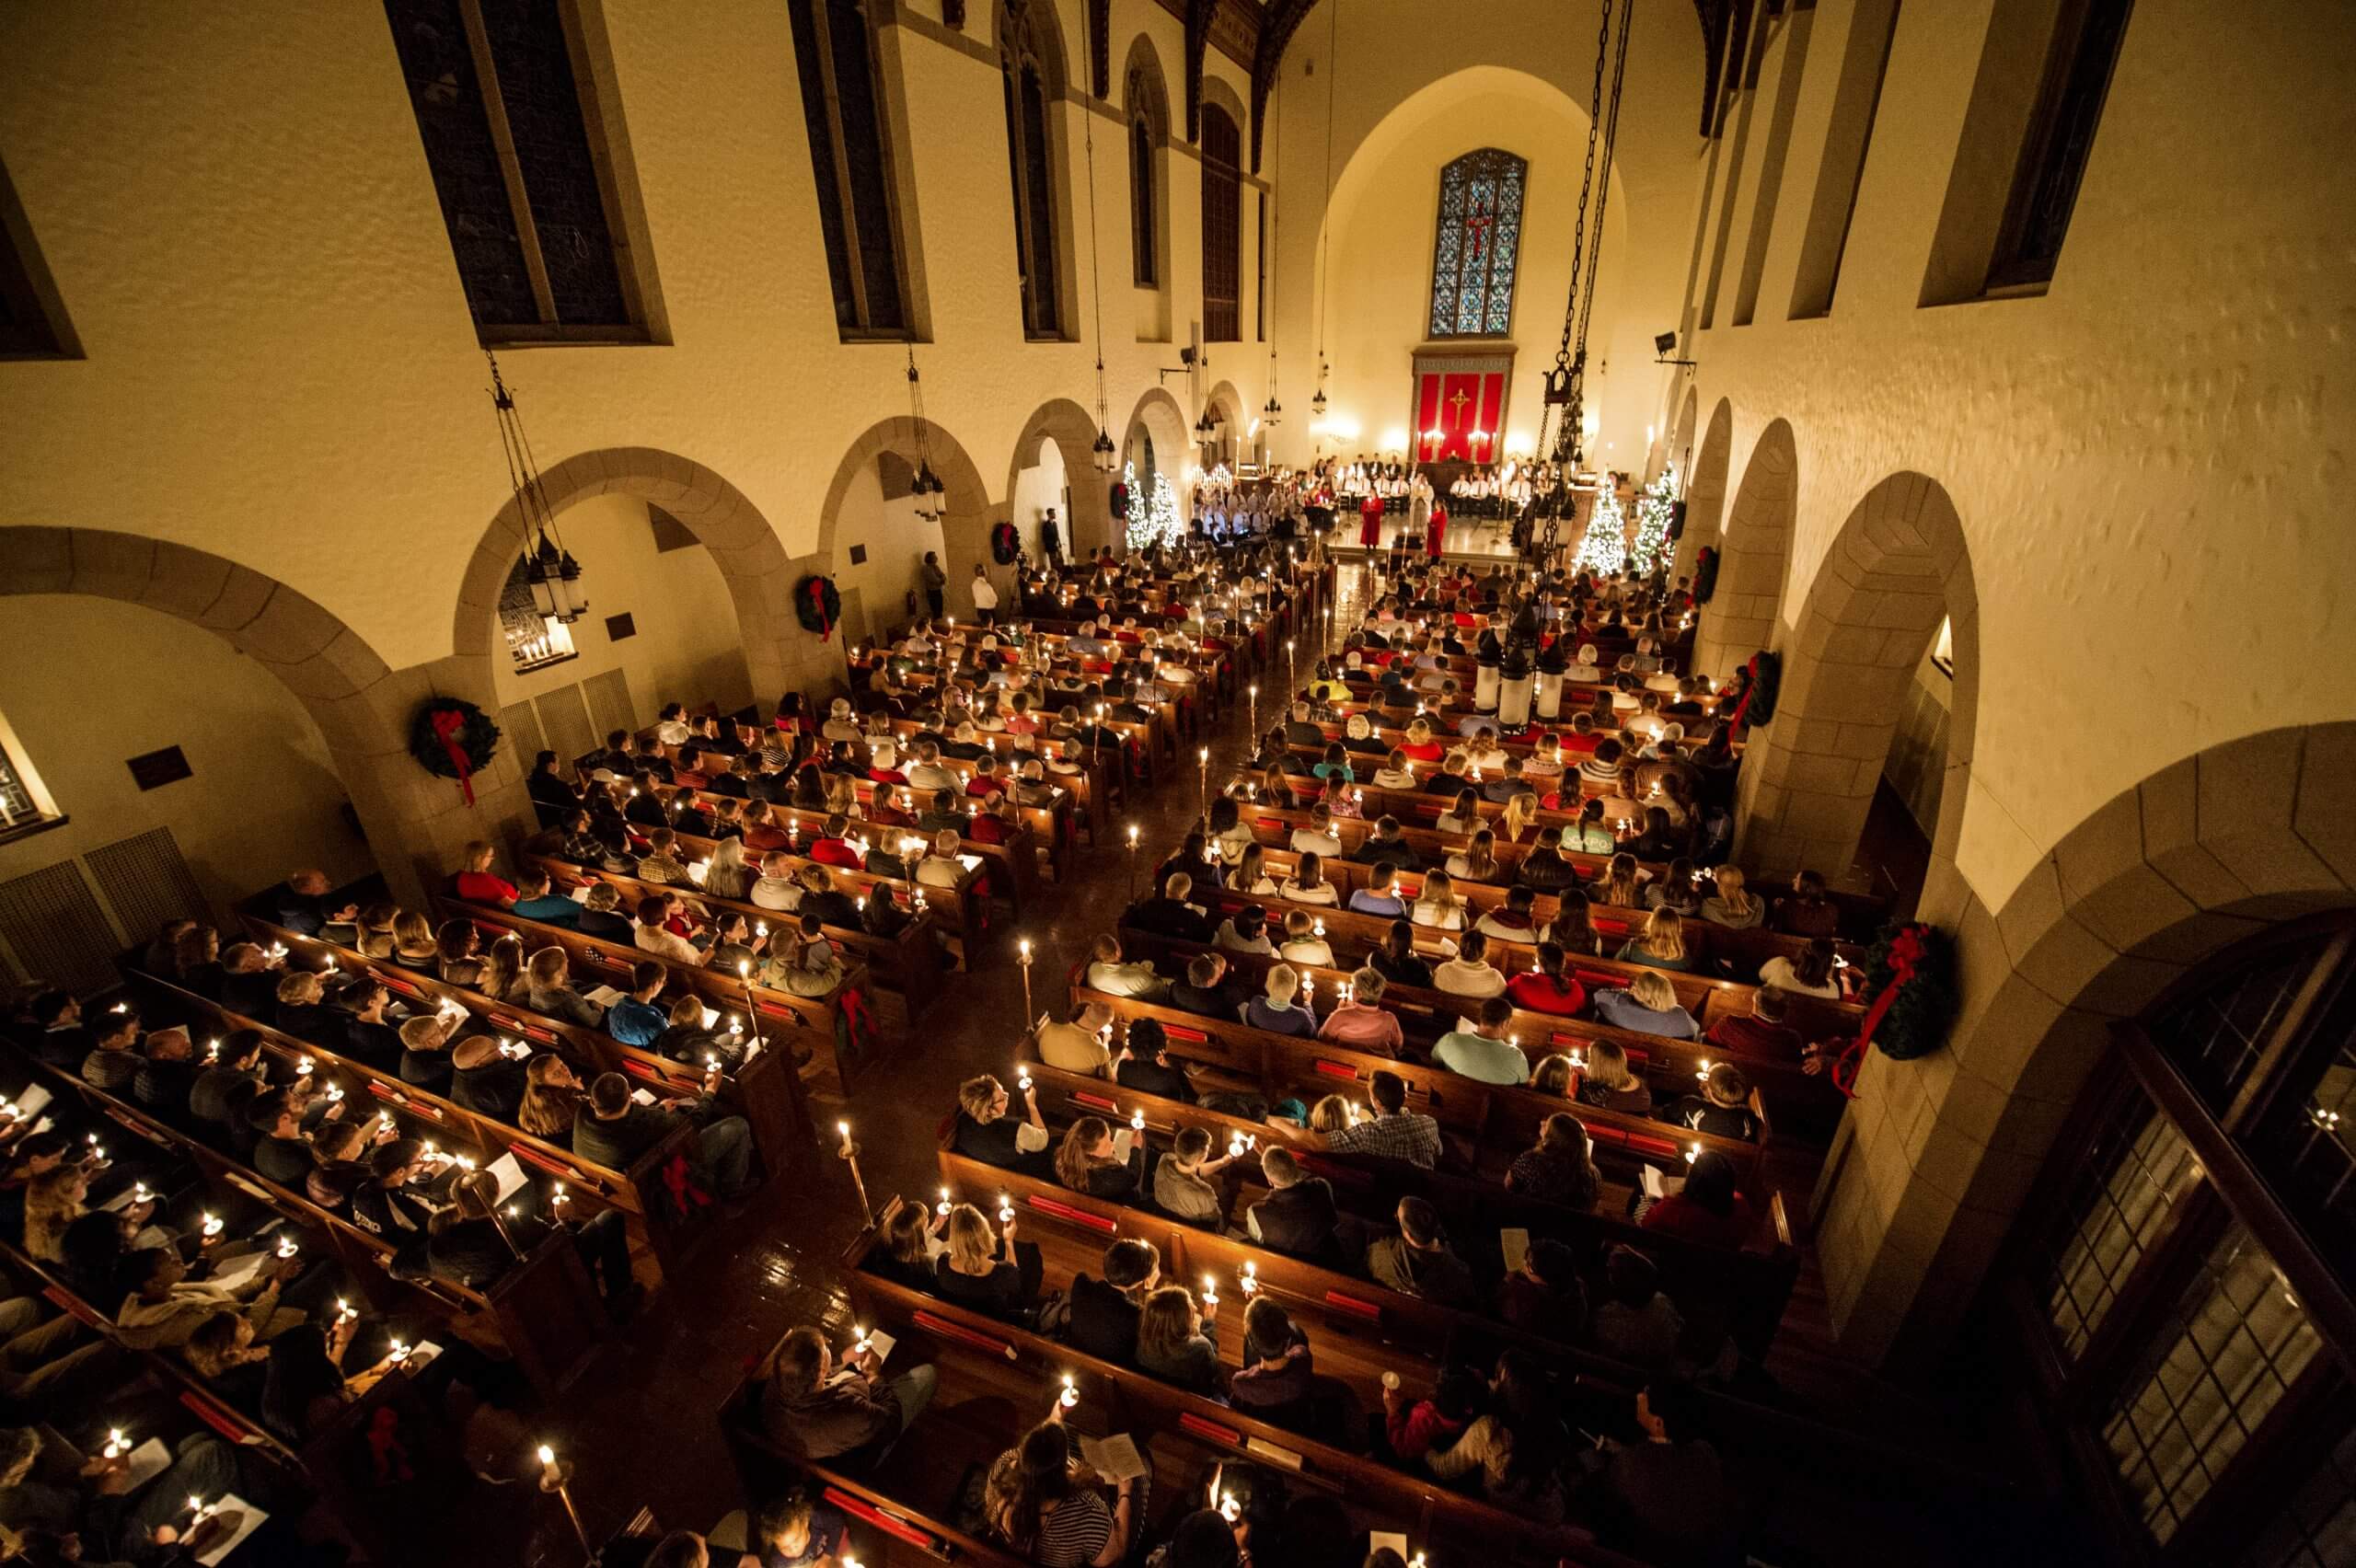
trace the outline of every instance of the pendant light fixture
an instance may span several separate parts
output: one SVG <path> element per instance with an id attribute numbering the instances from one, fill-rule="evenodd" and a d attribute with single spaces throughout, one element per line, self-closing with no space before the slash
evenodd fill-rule
<path id="1" fill-rule="evenodd" d="M 1318 314 L 1317 335 L 1318 369 L 1316 386 L 1311 405 L 1313 417 L 1322 421 L 1328 409 L 1327 386 L 1330 371 L 1325 350 L 1325 323 L 1328 313 L 1327 299 L 1328 261 L 1333 224 L 1333 132 L 1338 69 L 1338 0 L 1329 0 L 1328 102 L 1325 127 L 1324 181 L 1319 248 L 1316 298 Z"/>
<path id="2" fill-rule="evenodd" d="M 1093 105 L 1083 101 L 1082 116 L 1090 206 L 1090 251 L 1091 299 L 1094 318 L 1095 363 L 1095 413 L 1097 427 L 1091 452 L 1092 467 L 1109 478 L 1119 467 L 1119 456 L 1109 432 L 1109 414 L 1104 366 L 1096 186 L 1094 175 L 1092 126 L 1096 117 Z M 1093 6 L 1081 6 L 1084 73 L 1093 69 L 1094 52 L 1089 25 Z M 1092 83 L 1083 80 L 1083 98 Z"/>
<path id="3" fill-rule="evenodd" d="M 917 516 L 926 522 L 939 522 L 945 513 L 945 486 L 930 467 L 919 373 L 913 356 L 913 336 L 907 340 L 907 376 L 910 387 L 911 408 L 918 461 L 910 490 Z"/>
<path id="4" fill-rule="evenodd" d="M 512 393 L 505 386 L 494 354 L 486 352 L 493 380 L 491 391 L 510 483 L 525 529 L 526 572 L 536 612 L 545 620 L 567 625 L 578 620 L 587 608 L 581 567 L 563 544 Z"/>

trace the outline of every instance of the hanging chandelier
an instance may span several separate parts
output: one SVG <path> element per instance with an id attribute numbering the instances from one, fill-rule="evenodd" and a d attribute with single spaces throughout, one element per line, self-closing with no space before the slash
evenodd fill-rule
<path id="1" fill-rule="evenodd" d="M 1095 414 L 1097 428 L 1091 450 L 1092 467 L 1101 474 L 1110 477 L 1120 467 L 1117 451 L 1109 432 L 1109 413 L 1103 358 L 1103 340 L 1095 178 L 1093 171 L 1093 106 L 1083 103 L 1084 148 L 1086 158 L 1090 203 L 1090 244 L 1091 292 L 1094 320 L 1095 362 L 1094 366 Z M 1093 6 L 1082 6 L 1083 60 L 1092 63 L 1095 58 L 1089 26 Z"/>
<path id="2" fill-rule="evenodd" d="M 1333 129 L 1335 102 L 1335 84 L 1338 74 L 1338 3 L 1329 6 L 1328 102 L 1325 127 L 1324 180 L 1318 261 L 1317 305 L 1317 351 L 1319 364 L 1316 386 L 1311 405 L 1313 417 L 1322 421 L 1328 409 L 1327 386 L 1330 371 L 1325 351 L 1325 327 L 1327 308 L 1328 259 L 1333 222 Z"/>
<path id="3" fill-rule="evenodd" d="M 544 620 L 568 625 L 578 620 L 589 606 L 582 589 L 583 570 L 564 547 L 512 393 L 505 386 L 494 354 L 486 352 L 493 380 L 491 391 L 511 488 L 523 522 L 525 540 L 525 572 L 536 611 Z"/>
<path id="4" fill-rule="evenodd" d="M 1601 0 L 1586 158 L 1575 230 L 1569 297 L 1554 366 L 1543 375 L 1542 422 L 1536 450 L 1555 465 L 1555 481 L 1548 499 L 1548 514 L 1559 517 L 1567 502 L 1573 477 L 1584 466 L 1588 415 L 1585 405 L 1588 340 L 1609 193 L 1629 38 L 1633 24 L 1633 3 L 1623 7 L 1615 54 L 1612 35 L 1613 0 Z M 1601 152 L 1601 186 L 1597 188 L 1598 147 Z M 1605 95 L 1607 64 L 1611 68 L 1608 108 Z"/>
<path id="5" fill-rule="evenodd" d="M 945 486 L 930 466 L 926 420 L 924 415 L 919 372 L 913 356 L 913 337 L 908 340 L 907 377 L 910 387 L 911 408 L 918 461 L 910 489 L 917 516 L 925 522 L 938 522 L 945 514 Z"/>

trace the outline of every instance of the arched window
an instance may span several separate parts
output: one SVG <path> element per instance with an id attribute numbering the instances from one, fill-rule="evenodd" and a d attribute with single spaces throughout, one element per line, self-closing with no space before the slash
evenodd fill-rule
<path id="1" fill-rule="evenodd" d="M 1029 0 L 1003 0 L 999 42 L 1023 322 L 1027 337 L 1050 338 L 1060 336 L 1061 321 L 1057 279 L 1057 253 L 1053 180 L 1054 160 L 1048 129 L 1048 103 L 1057 88 L 1036 32 L 1053 19 L 1039 17 Z"/>
<path id="2" fill-rule="evenodd" d="M 1501 150 L 1484 147 L 1451 161 L 1441 169 L 1429 328 L 1431 338 L 1509 336 L 1515 276 L 1527 166 L 1525 160 Z"/>
<path id="3" fill-rule="evenodd" d="M 1158 287 L 1159 278 L 1156 244 L 1154 139 L 1152 129 L 1142 110 L 1133 113 L 1130 130 L 1133 281 L 1139 287 Z M 1134 81 L 1129 98 L 1136 103 L 1138 91 Z"/>
<path id="4" fill-rule="evenodd" d="M 1234 120 L 1219 106 L 1206 102 L 1201 110 L 1203 283 L 1203 331 L 1206 341 L 1235 341 L 1240 335 L 1241 136 Z"/>
<path id="5" fill-rule="evenodd" d="M 884 94 L 874 65 L 870 6 L 865 0 L 791 0 L 789 7 L 822 229 L 838 329 L 846 337 L 868 335 L 901 336 L 907 326 L 898 227 L 893 197 Z"/>
<path id="6" fill-rule="evenodd" d="M 2350 1043 L 2356 930 L 2344 914 L 2279 928 L 2209 960 L 2132 1023 L 2118 1026 L 2055 1144 L 2012 1239 L 2009 1275 L 1995 1297 L 2024 1342 L 2044 1409 L 2062 1413 L 2074 1441 L 2061 1446 L 2119 1505 L 2096 1511 L 2131 1548 L 2158 1561 L 2315 1565 L 2343 1561 L 2356 1530 L 2356 1405 L 2347 1371 L 2356 1343 L 2344 1263 L 2356 1241 L 2356 1051 Z"/>

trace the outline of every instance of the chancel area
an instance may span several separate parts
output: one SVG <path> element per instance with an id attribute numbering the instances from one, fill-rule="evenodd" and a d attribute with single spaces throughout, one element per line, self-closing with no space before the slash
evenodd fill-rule
<path id="1" fill-rule="evenodd" d="M 2347 522 L 2356 17 L 2284 0 L 19 0 L 0 35 L 0 1562 L 664 1568 L 1814 1568 L 1893 1562 L 2340 1568 L 2356 1559 L 2356 540 Z"/>

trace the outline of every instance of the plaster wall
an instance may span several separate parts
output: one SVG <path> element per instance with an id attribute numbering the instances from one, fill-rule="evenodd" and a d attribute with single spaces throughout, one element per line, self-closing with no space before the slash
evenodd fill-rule
<path id="1" fill-rule="evenodd" d="M 1053 506 L 1058 513 L 1059 530 L 1067 553 L 1070 553 L 1069 521 L 1071 512 L 1064 494 L 1068 477 L 1059 446 L 1051 439 L 1041 442 L 1032 462 L 1019 472 L 1012 493 L 1009 520 L 1015 525 L 1023 548 L 1034 560 L 1042 558 L 1039 525 L 1043 510 Z"/>
<path id="2" fill-rule="evenodd" d="M 1776 224 L 1754 323 L 1699 335 L 1699 405 L 1732 404 L 1734 490 L 1765 426 L 1788 420 L 1797 451 L 1798 502 L 1782 620 L 1787 631 L 1843 521 L 1877 479 L 1903 468 L 1932 476 L 1958 507 L 1980 602 L 1977 732 L 1954 861 L 1981 902 L 2000 908 L 2032 867 L 2096 807 L 2180 757 L 2256 730 L 2356 712 L 2346 583 L 2356 579 L 2356 539 L 2339 514 L 2351 376 L 2327 347 L 2350 326 L 2356 179 L 2332 152 L 2356 132 L 2356 112 L 2337 86 L 2356 59 L 2356 27 L 2283 0 L 2251 6 L 2224 39 L 2188 0 L 2147 0 L 2130 27 L 2056 277 L 2046 294 L 1923 309 L 1916 305 L 1992 10 L 1989 0 L 1903 11 L 1831 315 L 1785 320 L 1796 225 Z M 1833 64 L 1854 0 L 1824 0 L 1801 93 L 1821 95 Z M 1780 200 L 1812 197 L 1821 144 L 1806 144 L 1803 106 Z M 2237 118 L 2230 137 L 2186 103 L 2265 100 L 2285 111 Z M 1736 222 L 1732 271 L 1750 225 Z"/>
<path id="3" fill-rule="evenodd" d="M 918 567 L 925 552 L 942 549 L 942 525 L 918 517 L 912 497 L 886 498 L 876 463 L 864 464 L 853 477 L 837 524 L 841 562 L 836 578 L 846 601 L 846 617 L 855 592 L 864 614 L 865 626 L 852 628 L 855 636 L 871 639 L 884 628 L 906 621 L 905 595 L 918 586 Z M 862 564 L 851 564 L 849 551 L 851 545 L 864 545 L 867 557 Z"/>
<path id="4" fill-rule="evenodd" d="M 733 606 L 711 554 L 699 545 L 658 553 L 645 502 L 610 493 L 584 501 L 567 510 L 561 520 L 565 545 L 582 564 L 591 606 L 571 628 L 578 657 L 530 672 L 516 672 L 496 631 L 498 655 L 491 661 L 498 703 L 502 708 L 618 669 L 625 672 L 636 721 L 648 722 L 664 703 L 677 699 L 692 707 L 713 700 L 729 711 L 753 699 Z M 606 617 L 626 613 L 631 617 L 635 632 L 618 642 L 609 638 Z"/>
<path id="5" fill-rule="evenodd" d="M 157 827 L 168 828 L 212 907 L 220 910 L 282 877 L 297 863 L 316 863 L 336 879 L 360 875 L 373 866 L 368 846 L 341 816 L 346 790 L 311 714 L 277 677 L 209 631 L 157 610 L 87 595 L 35 594 L 8 598 L 0 616 L 14 656 L 0 660 L 0 712 L 67 822 L 0 846 L 0 882 L 31 872 Z M 125 764 L 133 757 L 177 744 L 192 770 L 189 778 L 142 791 Z"/>
<path id="6" fill-rule="evenodd" d="M 0 512 L 9 522 L 89 523 L 193 544 L 268 572 L 314 599 L 396 670 L 451 654 L 447 611 L 486 525 L 508 498 L 480 355 L 381 6 L 272 6 L 240 0 L 206 7 L 29 6 L 0 13 L 11 91 L 0 97 L 0 151 L 87 358 L 0 363 Z M 897 344 L 842 343 L 834 326 L 787 17 L 781 6 L 731 0 L 686 8 L 643 0 L 585 0 L 608 41 L 596 71 L 617 107 L 658 272 L 664 343 L 506 351 L 502 359 L 545 467 L 583 450 L 654 446 L 722 474 L 771 522 L 789 558 L 816 549 L 819 502 L 842 451 L 880 417 L 906 409 L 905 354 Z M 905 224 L 930 340 L 918 346 L 928 414 L 996 472 L 1030 409 L 1055 394 L 1091 403 L 1094 353 L 1088 342 L 1027 343 L 1020 327 L 991 6 L 968 6 L 964 34 L 953 38 L 931 0 L 917 0 L 882 30 L 888 110 L 901 132 Z M 1169 351 L 1130 340 L 1126 161 L 1115 119 L 1098 118 L 1095 215 L 1113 306 L 1105 360 L 1116 406 L 1132 403 Z M 1068 324 L 1091 332 L 1081 109 L 1076 96 L 1056 106 Z M 1182 142 L 1168 157 L 1175 318 L 1200 316 L 1199 164 Z M 1170 81 L 1183 79 L 1182 24 L 1151 0 L 1116 0 L 1110 29 L 1115 61 L 1143 33 Z M 1080 6 L 1056 12 L 1075 96 L 1082 79 Z M 1212 52 L 1206 72 L 1248 100 L 1247 73 Z M 1253 319 L 1254 231 L 1242 230 L 1245 330 Z"/>

